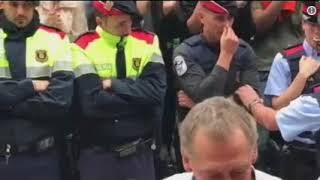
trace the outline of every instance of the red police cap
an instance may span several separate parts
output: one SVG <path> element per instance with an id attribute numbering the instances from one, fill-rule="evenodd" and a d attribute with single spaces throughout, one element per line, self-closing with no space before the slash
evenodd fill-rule
<path id="1" fill-rule="evenodd" d="M 218 14 L 222 14 L 227 15 L 236 16 L 237 11 L 237 7 L 235 2 L 233 1 L 202 1 L 202 6 L 210 11 Z"/>
<path id="2" fill-rule="evenodd" d="M 95 9 L 97 11 L 105 16 L 115 16 L 122 15 L 125 14 L 121 11 L 115 8 L 114 7 L 114 2 L 112 1 L 93 1 L 93 6 Z"/>

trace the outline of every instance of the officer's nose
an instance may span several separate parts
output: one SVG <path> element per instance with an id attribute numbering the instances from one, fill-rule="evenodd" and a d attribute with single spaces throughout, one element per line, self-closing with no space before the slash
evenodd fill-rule
<path id="1" fill-rule="evenodd" d="M 24 7 L 22 5 L 18 5 L 17 8 L 17 15 L 20 16 L 24 16 L 26 11 Z"/>

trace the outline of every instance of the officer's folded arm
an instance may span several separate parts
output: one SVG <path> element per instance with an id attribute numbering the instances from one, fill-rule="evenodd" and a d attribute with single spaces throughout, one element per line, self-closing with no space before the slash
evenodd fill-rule
<path id="1" fill-rule="evenodd" d="M 85 74 L 76 78 L 75 81 L 76 96 L 79 101 L 80 106 L 84 115 L 89 118 L 102 119 L 114 119 L 116 114 L 117 116 L 129 113 L 136 109 L 129 106 L 129 102 L 122 98 L 117 95 L 109 90 L 103 90 L 102 82 L 98 75 L 93 73 L 88 73 L 90 74 Z M 118 110 L 121 109 L 121 111 Z"/>
<path id="2" fill-rule="evenodd" d="M 144 68 L 141 75 L 137 79 L 133 81 L 129 81 L 125 79 L 124 80 L 118 79 L 113 79 L 111 88 L 114 93 L 119 96 L 126 100 L 134 105 L 157 105 L 162 104 L 166 88 L 166 83 L 165 68 L 163 64 L 157 63 L 149 62 Z"/>
<path id="3" fill-rule="evenodd" d="M 73 72 L 69 71 L 58 71 L 53 73 L 47 91 L 37 93 L 33 96 L 28 98 L 24 101 L 14 106 L 13 110 L 14 115 L 32 119 L 50 119 L 59 118 L 61 114 L 65 114 L 68 111 L 72 101 L 73 87 L 73 81 L 74 77 Z M 37 111 L 37 113 L 34 112 L 35 108 Z"/>
<path id="4" fill-rule="evenodd" d="M 111 88 L 105 90 L 103 87 L 102 81 L 97 74 L 88 74 L 78 77 L 75 82 L 75 86 L 79 93 L 78 95 L 83 113 L 86 117 L 97 118 L 99 119 L 104 118 L 111 119 L 115 116 L 127 115 L 135 111 L 140 108 L 147 107 L 152 104 L 160 104 L 164 96 L 166 86 L 164 73 L 165 75 L 164 65 L 159 63 L 148 63 L 146 66 L 141 75 L 135 80 L 129 78 L 118 80 L 120 79 L 111 79 Z"/>
<path id="5" fill-rule="evenodd" d="M 19 81 L 15 80 L 1 79 L 0 82 L 0 100 L 1 98 L 0 105 L 0 109 L 6 109 L 24 101 L 26 98 L 31 97 L 36 93 L 33 88 L 32 80 L 28 79 L 27 79 Z"/>

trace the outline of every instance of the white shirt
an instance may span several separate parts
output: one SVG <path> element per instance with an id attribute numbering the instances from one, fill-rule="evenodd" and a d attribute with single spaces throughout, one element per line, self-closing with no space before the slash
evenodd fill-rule
<path id="1" fill-rule="evenodd" d="M 264 93 L 267 96 L 279 96 L 288 89 L 293 80 L 291 76 L 291 73 L 287 58 L 286 60 L 281 53 L 278 53 L 275 57 L 271 67 L 266 86 Z M 314 58 L 318 61 L 320 61 L 320 55 L 319 57 L 317 51 L 310 46 L 307 41 L 303 41 L 303 47 L 305 52 L 305 56 Z"/>
<path id="2" fill-rule="evenodd" d="M 255 180 L 281 180 L 280 178 L 273 176 L 270 175 L 265 173 L 258 170 L 255 170 L 254 168 L 255 176 Z M 185 172 L 187 173 L 176 174 L 165 179 L 162 180 L 192 180 L 193 176 L 193 173 L 191 172 Z"/>
<path id="3" fill-rule="evenodd" d="M 316 143 L 307 138 L 301 138 L 297 136 L 306 131 L 314 132 L 320 129 L 320 107 L 318 102 L 316 98 L 311 95 L 303 95 L 290 102 L 290 105 L 281 109 L 276 115 L 276 119 L 279 129 L 284 140 L 288 142 L 295 140 L 305 143 L 310 144 Z"/>

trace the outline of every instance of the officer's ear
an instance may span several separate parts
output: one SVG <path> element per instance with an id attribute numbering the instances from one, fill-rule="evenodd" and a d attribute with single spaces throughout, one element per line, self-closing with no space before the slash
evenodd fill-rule
<path id="1" fill-rule="evenodd" d="M 96 16 L 96 24 L 100 26 L 102 23 L 102 18 L 98 16 Z"/>
<path id="2" fill-rule="evenodd" d="M 202 10 L 204 11 L 199 11 L 198 14 L 199 19 L 201 24 L 204 24 L 204 21 L 206 10 Z"/>

